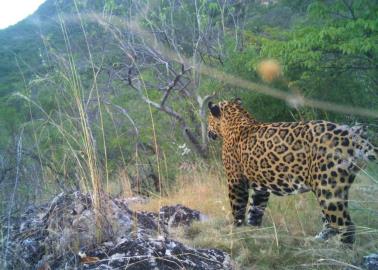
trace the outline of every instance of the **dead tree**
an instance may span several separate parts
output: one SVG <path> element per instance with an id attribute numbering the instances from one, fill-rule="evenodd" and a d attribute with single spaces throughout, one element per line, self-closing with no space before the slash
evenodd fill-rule
<path id="1" fill-rule="evenodd" d="M 198 138 L 198 135 L 193 132 L 190 127 L 186 118 L 183 114 L 176 111 L 170 106 L 166 103 L 173 90 L 179 83 L 180 79 L 185 73 L 189 72 L 192 68 L 186 68 L 182 63 L 181 67 L 181 71 L 164 87 L 160 88 L 163 94 L 160 102 L 153 101 L 146 96 L 142 87 L 142 83 L 138 75 L 134 75 L 132 67 L 128 71 L 127 82 L 130 87 L 137 91 L 140 96 L 146 103 L 159 111 L 163 112 L 167 114 L 177 120 L 182 130 L 182 133 L 185 137 L 190 143 L 194 149 L 201 157 L 206 158 L 208 154 L 207 142 L 206 121 L 206 105 L 210 98 L 215 95 L 206 95 L 205 97 L 197 96 L 197 100 L 199 109 L 198 113 L 202 119 L 201 124 L 201 138 Z M 184 89 L 179 89 L 178 92 L 186 90 Z"/>
<path id="2" fill-rule="evenodd" d="M 164 0 L 155 5 L 151 2 L 137 1 L 130 1 L 130 14 L 126 15 L 119 21 L 99 21 L 106 31 L 112 34 L 114 45 L 120 48 L 121 55 L 119 63 L 113 63 L 109 69 L 113 78 L 121 80 L 131 89 L 137 92 L 140 98 L 148 105 L 172 118 L 179 126 L 185 139 L 189 142 L 191 149 L 202 157 L 206 158 L 208 154 L 206 107 L 207 102 L 215 94 L 200 93 L 201 85 L 204 78 L 201 74 L 202 65 L 222 65 L 225 57 L 224 42 L 224 36 L 229 29 L 234 29 L 236 40 L 235 45 L 242 48 L 242 37 L 240 33 L 244 27 L 244 19 L 247 13 L 245 1 L 233 0 L 217 0 L 216 2 L 206 1 Z M 160 95 L 160 100 L 150 99 L 147 89 L 153 89 L 158 91 Z M 162 46 L 155 46 L 158 42 Z M 181 108 L 176 108 L 179 103 Z"/>

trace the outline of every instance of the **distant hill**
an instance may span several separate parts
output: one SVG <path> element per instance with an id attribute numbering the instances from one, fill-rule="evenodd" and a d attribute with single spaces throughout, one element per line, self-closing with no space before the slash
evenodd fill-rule
<path id="1" fill-rule="evenodd" d="M 43 70 L 43 65 L 41 55 L 45 48 L 42 40 L 42 36 L 49 36 L 53 35 L 56 41 L 59 37 L 54 34 L 57 29 L 57 25 L 53 22 L 56 18 L 56 8 L 53 0 L 48 0 L 43 3 L 35 13 L 15 25 L 0 31 L 0 97 L 3 97 L 15 91 L 19 91 L 23 86 L 23 75 L 27 81 L 33 74 L 37 74 Z"/>
<path id="2" fill-rule="evenodd" d="M 62 17 L 76 15 L 75 3 L 71 0 L 46 0 L 37 10 L 36 12 L 15 25 L 0 31 L 0 99 L 16 91 L 20 91 L 23 87 L 24 78 L 26 82 L 34 76 L 45 72 L 49 65 L 44 58 L 47 54 L 47 50 L 53 48 L 64 49 L 64 42 L 58 14 Z M 70 37 L 70 41 L 74 47 L 77 44 L 82 44 L 83 39 L 79 24 L 75 22 L 71 23 L 65 19 L 65 21 Z M 77 1 L 80 12 L 102 12 L 105 0 L 95 0 L 93 1 Z"/>

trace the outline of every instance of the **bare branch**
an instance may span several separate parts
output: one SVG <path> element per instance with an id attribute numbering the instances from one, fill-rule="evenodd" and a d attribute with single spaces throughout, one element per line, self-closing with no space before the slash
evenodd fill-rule
<path id="1" fill-rule="evenodd" d="M 136 135 L 139 136 L 139 131 L 136 125 L 134 120 L 131 117 L 126 109 L 118 105 L 112 103 L 108 100 L 104 99 L 102 99 L 103 103 L 108 105 L 112 106 L 124 115 L 126 116 L 134 128 Z"/>
<path id="2" fill-rule="evenodd" d="M 165 93 L 161 101 L 160 105 L 163 107 L 165 106 L 165 103 L 168 98 L 168 97 L 172 90 L 176 85 L 179 81 L 182 76 L 188 71 L 192 68 L 190 67 L 186 69 L 185 68 L 183 63 L 181 66 L 181 72 L 178 74 L 176 76 L 166 87 L 165 89 Z"/>
<path id="3" fill-rule="evenodd" d="M 133 80 L 130 75 L 131 75 L 130 69 L 128 73 L 128 75 L 129 75 L 127 79 L 129 86 L 136 90 L 139 94 L 141 97 L 143 101 L 160 111 L 162 111 L 168 114 L 176 119 L 181 123 L 185 123 L 184 118 L 178 113 L 171 108 L 166 106 L 161 106 L 161 104 L 155 102 L 146 97 L 142 92 L 140 86 L 136 86 L 133 82 Z"/>

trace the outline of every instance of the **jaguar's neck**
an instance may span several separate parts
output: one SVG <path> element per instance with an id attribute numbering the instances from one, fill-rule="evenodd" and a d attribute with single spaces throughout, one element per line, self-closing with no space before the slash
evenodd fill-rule
<path id="1" fill-rule="evenodd" d="M 225 113 L 223 118 L 221 124 L 222 137 L 226 138 L 231 136 L 233 137 L 237 137 L 244 128 L 247 128 L 258 123 L 246 110 L 242 109 L 240 110 L 234 111 L 227 113 Z"/>

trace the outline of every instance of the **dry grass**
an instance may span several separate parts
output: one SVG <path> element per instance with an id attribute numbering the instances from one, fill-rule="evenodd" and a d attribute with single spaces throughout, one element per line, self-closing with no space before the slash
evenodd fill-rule
<path id="1" fill-rule="evenodd" d="M 158 211 L 162 205 L 181 204 L 199 210 L 210 217 L 230 215 L 228 201 L 224 200 L 227 196 L 227 188 L 225 179 L 220 170 L 214 169 L 209 171 L 201 170 L 185 170 L 180 173 L 177 178 L 177 182 L 170 192 L 168 196 L 161 197 L 157 194 L 151 194 L 152 199 L 149 204 L 141 205 L 136 205 L 133 207 L 137 210 Z"/>
<path id="2" fill-rule="evenodd" d="M 313 236 L 321 230 L 320 210 L 313 194 L 309 193 L 299 195 L 283 197 L 272 196 L 261 227 L 257 228 L 246 226 L 235 228 L 231 225 L 231 214 L 228 201 L 226 181 L 220 165 L 208 170 L 201 169 L 187 172 L 181 172 L 177 180 L 178 185 L 174 189 L 167 197 L 153 197 L 148 204 L 135 205 L 134 209 L 140 210 L 157 211 L 163 205 L 170 205 L 179 203 L 202 212 L 209 217 L 208 221 L 195 223 L 188 229 L 180 228 L 175 231 L 175 236 L 185 243 L 198 248 L 218 248 L 229 252 L 238 265 L 238 269 L 361 269 L 355 266 L 360 264 L 362 256 L 378 250 L 378 200 L 375 195 L 378 185 L 372 181 L 376 176 L 361 174 L 352 188 L 350 205 L 353 219 L 357 226 L 357 240 L 352 250 L 344 247 L 335 239 L 325 242 L 315 241 Z M 377 169 L 372 167 L 369 171 L 376 175 Z"/>

